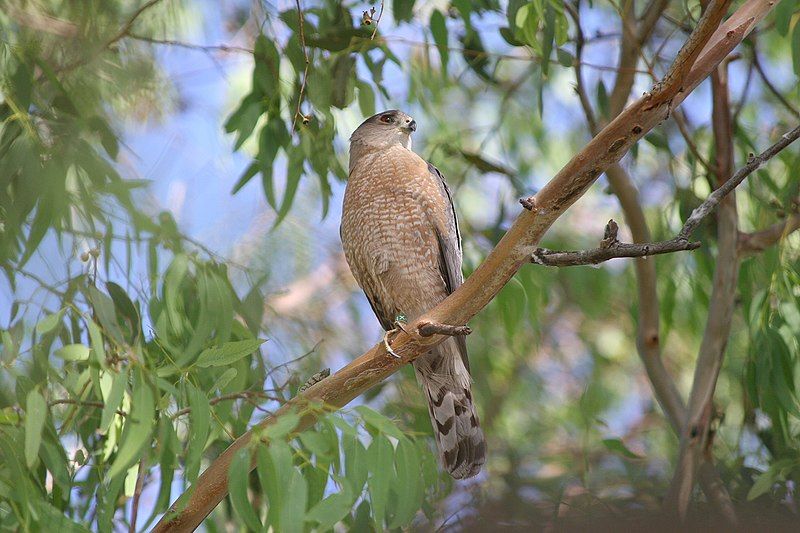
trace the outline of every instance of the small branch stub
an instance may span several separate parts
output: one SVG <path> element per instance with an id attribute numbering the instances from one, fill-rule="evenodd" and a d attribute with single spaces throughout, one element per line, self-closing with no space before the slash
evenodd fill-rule
<path id="1" fill-rule="evenodd" d="M 459 326 L 450 325 L 431 322 L 425 322 L 419 325 L 418 330 L 419 334 L 424 337 L 428 337 L 437 334 L 451 336 L 464 336 L 473 333 L 470 327 L 465 325 Z"/>
<path id="2" fill-rule="evenodd" d="M 530 211 L 531 211 L 535 210 L 536 206 L 536 200 L 534 196 L 533 196 L 525 198 L 521 198 L 519 201 L 522 206 L 526 209 Z"/>
<path id="3" fill-rule="evenodd" d="M 610 247 L 617 243 L 618 243 L 618 233 L 619 227 L 617 223 L 612 219 L 610 219 L 605 227 L 604 236 L 600 243 L 600 248 L 605 249 Z"/>

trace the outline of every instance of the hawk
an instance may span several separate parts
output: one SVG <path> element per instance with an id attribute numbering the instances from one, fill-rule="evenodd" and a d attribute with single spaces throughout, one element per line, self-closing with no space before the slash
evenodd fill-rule
<path id="1" fill-rule="evenodd" d="M 411 135 L 416 129 L 416 121 L 399 110 L 389 110 L 370 117 L 355 130 L 350 139 L 349 179 L 345 191 L 340 232 L 347 263 L 383 328 L 389 332 L 402 316 L 412 321 L 435 306 L 463 283 L 460 236 L 451 194 L 440 171 L 411 150 Z M 485 461 L 486 444 L 471 396 L 471 381 L 465 338 L 461 336 L 449 338 L 413 362 L 417 379 L 426 393 L 431 420 L 442 466 L 457 480 L 477 475 Z"/>

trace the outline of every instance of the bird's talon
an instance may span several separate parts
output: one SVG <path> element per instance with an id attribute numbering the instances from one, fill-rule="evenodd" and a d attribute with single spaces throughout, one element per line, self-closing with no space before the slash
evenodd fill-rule
<path id="1" fill-rule="evenodd" d="M 391 347 L 389 341 L 389 335 L 396 332 L 398 329 L 393 329 L 385 332 L 383 339 L 383 343 L 388 353 L 394 358 L 401 359 L 401 356 L 396 353 Z"/>

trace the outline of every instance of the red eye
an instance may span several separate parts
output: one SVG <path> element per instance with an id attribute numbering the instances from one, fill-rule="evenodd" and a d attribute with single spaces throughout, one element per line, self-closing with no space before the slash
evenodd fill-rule
<path id="1" fill-rule="evenodd" d="M 391 123 L 391 117 L 387 115 L 385 115 L 380 117 L 380 121 L 384 123 Z"/>

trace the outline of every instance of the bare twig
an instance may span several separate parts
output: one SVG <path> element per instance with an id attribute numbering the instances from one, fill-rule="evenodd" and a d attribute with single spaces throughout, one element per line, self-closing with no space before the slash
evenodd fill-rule
<path id="1" fill-rule="evenodd" d="M 139 507 L 139 504 L 144 484 L 144 479 L 146 475 L 146 461 L 147 453 L 145 452 L 140 460 L 138 469 L 136 482 L 133 497 L 131 511 L 131 516 L 129 528 L 129 533 L 136 533 L 136 525 Z"/>
<path id="2" fill-rule="evenodd" d="M 232 393 L 213 398 L 208 401 L 209 405 L 212 406 L 224 401 L 229 401 L 241 399 L 249 400 L 254 398 L 278 401 L 282 401 L 282 399 L 271 396 L 261 391 L 244 391 L 240 392 Z M 191 413 L 191 408 L 186 407 L 177 411 L 170 417 L 173 419 L 179 418 L 181 416 Z"/>
<path id="3" fill-rule="evenodd" d="M 676 238 L 666 241 L 632 244 L 619 242 L 606 247 L 601 247 L 589 250 L 575 251 L 557 251 L 539 248 L 534 251 L 531 258 L 533 263 L 545 266 L 558 267 L 589 265 L 595 265 L 616 258 L 648 257 L 650 256 L 696 249 L 701 246 L 701 242 L 691 242 L 683 239 Z"/>
<path id="4" fill-rule="evenodd" d="M 594 134 L 598 131 L 598 124 L 584 84 L 582 65 L 583 67 L 582 57 L 585 40 L 580 21 L 580 5 L 579 0 L 574 7 L 568 2 L 564 2 L 564 7 L 573 19 L 576 29 L 575 46 L 576 50 L 574 67 L 576 80 L 576 84 L 575 89 L 579 97 L 579 100 L 591 132 Z"/>
<path id="5" fill-rule="evenodd" d="M 709 195 L 708 199 L 695 209 L 687 220 L 679 235 L 680 237 L 687 238 L 705 216 L 719 204 L 721 200 L 741 183 L 748 175 L 757 170 L 770 159 L 800 137 L 800 125 L 781 136 L 780 140 L 756 156 L 750 157 L 745 165 L 721 186 Z"/>
<path id="6" fill-rule="evenodd" d="M 65 398 L 63 399 L 59 399 L 53 400 L 48 402 L 48 406 L 51 407 L 58 405 L 72 405 L 88 407 L 92 407 L 102 409 L 106 406 L 103 402 L 96 401 L 92 401 L 78 400 Z M 118 408 L 115 412 L 122 417 L 127 416 L 126 412 Z"/>
<path id="7" fill-rule="evenodd" d="M 304 57 L 304 66 L 303 77 L 298 95 L 297 107 L 292 122 L 291 134 L 294 134 L 296 123 L 298 117 L 301 117 L 303 123 L 305 123 L 309 120 L 302 114 L 301 107 L 306 87 L 309 67 L 310 63 L 305 37 L 304 26 L 305 21 L 302 6 L 301 8 L 300 0 L 296 0 L 296 4 L 298 12 L 300 39 Z"/>
<path id="8" fill-rule="evenodd" d="M 452 325 L 430 322 L 421 322 L 418 327 L 418 331 L 421 336 L 426 337 L 435 335 L 456 336 L 464 336 L 472 333 L 471 327 L 464 325 Z"/>
<path id="9" fill-rule="evenodd" d="M 708 48 L 692 59 L 692 66 L 687 70 L 680 68 L 675 72 L 686 79 L 654 89 L 655 97 L 665 103 L 659 104 L 652 95 L 634 102 L 586 145 L 536 195 L 535 210 L 523 210 L 497 246 L 460 287 L 432 309 L 417 319 L 393 339 L 392 349 L 402 357 L 398 360 L 388 355 L 383 343 L 379 343 L 328 378 L 315 385 L 280 408 L 273 416 L 262 421 L 231 444 L 201 475 L 190 490 L 181 497 L 154 528 L 156 532 L 194 530 L 227 493 L 229 467 L 234 456 L 257 442 L 261 431 L 287 412 L 294 412 L 312 402 L 325 404 L 334 409 L 344 405 L 444 340 L 444 336 L 423 337 L 415 333 L 422 322 L 465 324 L 489 303 L 527 260 L 544 234 L 566 209 L 583 195 L 603 171 L 623 157 L 634 143 L 664 120 L 672 107 L 677 106 L 774 7 L 773 0 L 749 0 L 717 31 L 713 32 L 714 19 L 705 18 L 695 31 L 702 34 Z M 301 431 L 316 422 L 318 410 L 305 409 L 294 430 Z M 703 45 L 695 39 L 691 46 Z M 680 54 L 682 62 L 687 54 Z"/>
<path id="10" fill-rule="evenodd" d="M 384 10 L 384 0 L 381 0 L 379 14 L 377 19 L 375 22 L 374 28 L 370 38 L 372 40 L 374 39 L 378 29 Z"/>
<path id="11" fill-rule="evenodd" d="M 682 137 L 683 137 L 687 147 L 695 158 L 707 172 L 711 173 L 713 170 L 705 158 L 700 152 L 697 146 L 691 136 L 686 118 L 682 110 L 679 110 L 674 113 L 673 117 L 675 122 Z"/>
<path id="12" fill-rule="evenodd" d="M 118 41 L 127 36 L 138 18 L 147 10 L 163 0 L 150 0 L 137 9 L 134 13 L 117 33 L 106 42 L 103 48 L 107 48 Z"/>
<path id="13" fill-rule="evenodd" d="M 175 40 L 161 39 L 154 38 L 129 32 L 126 36 L 128 38 L 153 44 L 177 47 L 205 52 L 214 52 L 212 51 L 242 53 L 252 55 L 255 51 L 251 48 L 225 44 L 211 45 L 205 45 Z"/>
<path id="14" fill-rule="evenodd" d="M 690 235 L 707 215 L 750 174 L 800 136 L 799 126 L 783 136 L 780 141 L 758 156 L 751 158 L 748 164 L 723 184 L 718 190 L 722 194 L 712 194 L 699 206 L 693 212 L 676 237 L 670 240 L 646 243 L 622 243 L 616 241 L 616 236 L 610 221 L 600 247 L 594 249 L 578 251 L 556 251 L 538 247 L 532 254 L 531 259 L 533 263 L 545 266 L 562 267 L 598 264 L 616 258 L 645 257 L 700 248 L 701 242 L 689 242 Z M 800 228 L 800 215 L 794 215 L 787 220 L 763 231 L 752 234 L 745 234 L 749 240 L 748 246 L 751 253 L 762 250 L 778 241 L 782 236 Z"/>
<path id="15" fill-rule="evenodd" d="M 782 93 L 782 92 L 777 89 L 768 77 L 762 67 L 757 51 L 754 49 L 752 63 L 764 84 L 768 89 L 785 108 L 796 118 L 800 118 L 800 110 L 787 100 Z"/>

